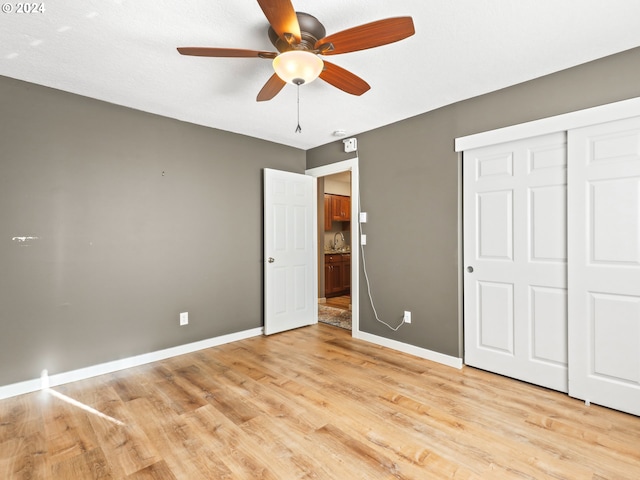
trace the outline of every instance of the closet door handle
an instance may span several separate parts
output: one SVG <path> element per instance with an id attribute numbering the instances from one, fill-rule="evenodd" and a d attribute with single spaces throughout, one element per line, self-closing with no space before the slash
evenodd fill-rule
<path id="1" fill-rule="evenodd" d="M 473 273 L 474 269 L 472 266 L 468 266 L 467 268 L 467 272 L 469 273 Z"/>

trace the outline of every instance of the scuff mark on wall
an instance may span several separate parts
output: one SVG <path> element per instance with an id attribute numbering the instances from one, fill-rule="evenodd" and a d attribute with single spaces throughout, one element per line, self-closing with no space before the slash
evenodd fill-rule
<path id="1" fill-rule="evenodd" d="M 17 243 L 19 245 L 25 247 L 32 246 L 33 242 L 40 239 L 40 237 L 36 236 L 14 236 L 16 237 L 12 237 L 12 241 Z"/>

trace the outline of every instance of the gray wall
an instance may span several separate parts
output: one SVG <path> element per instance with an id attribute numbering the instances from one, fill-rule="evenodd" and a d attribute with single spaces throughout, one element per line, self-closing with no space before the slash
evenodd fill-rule
<path id="1" fill-rule="evenodd" d="M 0 386 L 38 377 L 43 368 L 53 374 L 261 326 L 262 320 L 262 167 L 301 172 L 305 167 L 305 151 L 180 122 L 13 80 L 0 76 L 0 364 Z M 450 106 L 379 129 L 358 135 L 363 209 L 369 211 L 367 261 L 376 307 L 384 321 L 400 321 L 403 309 L 413 311 L 413 323 L 394 333 L 374 320 L 361 274 L 361 328 L 365 331 L 454 356 L 461 356 L 458 316 L 458 157 L 453 150 L 453 138 L 640 95 L 640 48 Z M 307 169 L 349 158 L 339 141 L 306 152 Z M 190 326 L 178 327 L 178 313 L 189 310 Z M 20 237 L 38 237 L 21 242 Z"/>
<path id="2" fill-rule="evenodd" d="M 0 76 L 0 380 L 0 385 L 36 378 L 45 367 L 52 374 L 262 326 L 262 167 L 304 172 L 306 152 L 276 144 L 171 120 Z M 178 314 L 189 310 L 190 326 L 178 327 Z M 23 242 L 18 237 L 38 237 Z"/>
<path id="3" fill-rule="evenodd" d="M 367 296 L 365 280 L 360 275 L 360 327 L 363 331 L 457 357 L 462 357 L 461 329 L 459 325 L 458 278 L 461 266 L 458 251 L 458 204 L 460 159 L 454 151 L 454 138 L 625 99 L 640 96 L 640 49 L 635 49 L 502 90 L 461 102 L 394 124 L 358 135 L 362 210 L 370 213 L 364 229 L 367 236 L 366 259 L 375 305 L 381 319 L 393 324 L 400 322 L 404 310 L 413 311 L 413 322 L 394 332 L 375 321 Z M 307 169 L 350 158 L 354 155 L 342 153 L 342 140 L 307 151 Z"/>

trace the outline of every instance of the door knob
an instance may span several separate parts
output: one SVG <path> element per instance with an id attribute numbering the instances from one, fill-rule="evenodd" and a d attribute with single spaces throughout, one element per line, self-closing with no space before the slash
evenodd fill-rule
<path id="1" fill-rule="evenodd" d="M 468 266 L 467 268 L 467 272 L 472 273 L 473 273 L 474 270 L 472 266 Z"/>
<path id="2" fill-rule="evenodd" d="M 274 263 L 275 261 L 276 260 L 272 257 L 269 257 L 268 259 L 268 263 Z"/>

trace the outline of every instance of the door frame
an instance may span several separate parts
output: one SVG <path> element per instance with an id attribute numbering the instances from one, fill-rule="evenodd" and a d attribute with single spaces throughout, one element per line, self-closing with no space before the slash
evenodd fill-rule
<path id="1" fill-rule="evenodd" d="M 352 337 L 360 339 L 359 320 L 359 247 L 360 243 L 359 218 L 359 164 L 358 157 L 350 159 L 306 170 L 305 174 L 317 178 L 349 171 L 351 175 L 351 286 L 352 322 Z M 318 262 L 316 262 L 316 279 L 319 275 L 318 266 Z M 317 194 L 314 199 L 316 212 L 318 207 L 317 202 Z"/>

